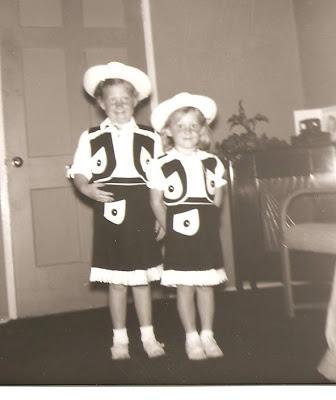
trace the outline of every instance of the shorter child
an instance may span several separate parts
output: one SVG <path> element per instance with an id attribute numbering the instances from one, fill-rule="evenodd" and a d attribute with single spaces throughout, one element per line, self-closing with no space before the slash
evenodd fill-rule
<path id="1" fill-rule="evenodd" d="M 179 315 L 186 333 L 186 352 L 189 359 L 198 360 L 210 357 L 220 357 L 224 355 L 213 337 L 213 326 L 215 303 L 213 286 L 224 282 L 227 278 L 223 266 L 223 259 L 219 236 L 219 209 L 222 198 L 222 188 L 226 183 L 224 176 L 224 167 L 218 157 L 203 150 L 210 142 L 208 125 L 215 117 L 217 110 L 215 102 L 208 97 L 186 93 L 181 93 L 158 105 L 152 113 L 151 120 L 153 127 L 162 134 L 166 154 L 158 159 L 151 161 L 148 172 L 148 186 L 151 190 L 151 203 L 154 213 L 162 228 L 166 231 L 165 244 L 164 269 L 161 279 L 161 285 L 177 287 L 177 306 Z M 196 329 L 196 316 L 195 293 L 197 300 L 197 309 L 200 317 L 201 329 L 200 336 Z"/>

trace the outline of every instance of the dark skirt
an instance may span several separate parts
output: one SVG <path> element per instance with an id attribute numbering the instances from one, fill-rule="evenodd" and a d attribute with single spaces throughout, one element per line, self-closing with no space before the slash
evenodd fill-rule
<path id="1" fill-rule="evenodd" d="M 212 269 L 216 270 L 223 268 L 223 257 L 219 234 L 219 209 L 214 205 L 176 205 L 167 208 L 167 230 L 165 247 L 164 270 L 191 271 L 204 271 Z"/>
<path id="2" fill-rule="evenodd" d="M 106 185 L 103 190 L 114 193 L 114 202 L 106 203 L 95 202 L 94 213 L 94 228 L 93 267 L 107 270 L 124 271 L 145 270 L 159 266 L 162 262 L 161 250 L 155 238 L 155 233 L 154 229 L 155 219 L 150 206 L 149 197 L 149 189 L 144 185 L 138 185 L 128 186 Z"/>

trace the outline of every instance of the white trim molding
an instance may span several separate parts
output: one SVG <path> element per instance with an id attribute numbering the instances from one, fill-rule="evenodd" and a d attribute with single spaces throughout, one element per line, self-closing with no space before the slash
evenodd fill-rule
<path id="1" fill-rule="evenodd" d="M 0 188 L 0 196 L 2 224 L 3 243 L 4 249 L 5 269 L 6 285 L 9 319 L 17 319 L 17 308 L 16 293 L 15 280 L 14 265 L 13 250 L 11 230 L 10 205 L 9 201 L 8 178 L 6 162 L 6 142 L 3 113 L 4 112 L 3 101 L 2 76 L 2 63 L 0 57 L 0 179 L 1 183 Z"/>
<path id="2" fill-rule="evenodd" d="M 150 4 L 150 0 L 141 0 L 141 5 L 143 26 L 144 34 L 145 50 L 147 66 L 147 72 L 151 81 L 152 85 L 151 106 L 152 111 L 158 103 L 158 92 L 156 74 L 155 60 L 154 51 L 153 39 L 151 17 Z"/>

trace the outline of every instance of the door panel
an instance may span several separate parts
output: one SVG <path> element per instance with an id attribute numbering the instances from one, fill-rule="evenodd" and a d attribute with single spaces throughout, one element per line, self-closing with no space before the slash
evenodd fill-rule
<path id="1" fill-rule="evenodd" d="M 24 95 L 26 123 L 26 134 L 28 141 L 28 149 L 29 157 L 40 157 L 69 154 L 71 141 L 69 136 L 70 128 L 70 120 L 66 81 L 65 55 L 63 50 L 59 49 L 23 49 L 23 65 Z"/>
<path id="2" fill-rule="evenodd" d="M 35 245 L 36 265 L 41 267 L 51 265 L 74 263 L 80 259 L 80 247 L 77 218 L 76 203 L 71 188 L 63 188 L 41 189 L 35 189 L 31 191 L 31 201 L 33 217 L 33 232 L 35 240 Z M 58 251 L 61 247 L 62 252 Z"/>
<path id="3" fill-rule="evenodd" d="M 145 56 L 139 58 L 139 45 L 144 48 L 142 31 L 140 1 L 102 0 L 2 0 L 0 4 L 1 52 L 4 122 L 6 141 L 7 163 L 17 307 L 19 317 L 82 309 L 106 305 L 106 288 L 88 284 L 92 244 L 92 209 L 75 191 L 71 182 L 65 178 L 65 166 L 71 162 L 80 133 L 101 120 L 101 116 L 81 87 L 83 74 L 89 66 L 114 60 L 126 62 L 145 70 Z M 15 155 L 23 158 L 23 165 L 19 168 L 12 167 L 11 160 Z"/>
<path id="4" fill-rule="evenodd" d="M 29 27 L 62 27 L 62 11 L 61 0 L 19 0 L 19 19 L 22 26 Z"/>
<path id="5" fill-rule="evenodd" d="M 85 27 L 121 27 L 125 26 L 125 14 L 122 0 L 116 0 L 112 1 L 108 0 L 98 0 L 94 1 L 90 0 L 83 0 L 83 23 Z"/>

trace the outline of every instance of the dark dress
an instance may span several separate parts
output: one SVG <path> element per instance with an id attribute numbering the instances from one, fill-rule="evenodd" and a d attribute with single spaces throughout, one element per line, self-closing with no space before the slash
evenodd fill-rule
<path id="1" fill-rule="evenodd" d="M 223 267 L 223 259 L 219 235 L 219 210 L 215 205 L 187 204 L 189 205 L 180 204 L 182 205 L 168 207 L 167 212 L 167 225 L 165 258 L 164 265 L 166 270 L 197 271 L 201 271 L 208 270 L 210 266 L 215 269 L 219 269 Z M 188 230 L 195 231 L 198 224 L 198 231 L 193 234 L 188 234 Z"/>
<path id="2" fill-rule="evenodd" d="M 113 193 L 114 200 L 108 203 L 94 202 L 94 244 L 90 280 L 111 283 L 129 285 L 137 285 L 146 284 L 150 281 L 160 279 L 162 268 L 162 257 L 160 248 L 155 238 L 154 224 L 155 220 L 149 201 L 149 190 L 146 184 L 147 180 L 146 171 L 149 162 L 160 154 L 161 144 L 159 135 L 150 128 L 136 125 L 133 120 L 121 130 L 113 126 L 108 118 L 99 126 L 83 133 L 76 152 L 71 174 L 82 173 L 92 182 L 103 182 L 106 186 L 99 188 Z"/>
<path id="3" fill-rule="evenodd" d="M 164 272 L 162 273 L 161 284 L 168 286 L 185 285 L 217 285 L 227 279 L 223 266 L 223 257 L 219 233 L 219 209 L 214 203 L 214 196 L 216 188 L 225 185 L 223 164 L 215 155 L 199 150 L 192 155 L 184 155 L 172 148 L 167 154 L 152 162 L 149 171 L 149 187 L 163 191 L 163 200 L 167 208 L 164 265 Z"/>

